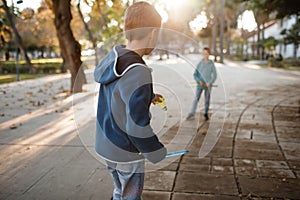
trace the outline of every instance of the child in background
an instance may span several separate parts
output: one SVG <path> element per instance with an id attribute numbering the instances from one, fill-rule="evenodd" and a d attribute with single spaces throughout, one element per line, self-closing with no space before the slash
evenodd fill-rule
<path id="1" fill-rule="evenodd" d="M 212 86 L 212 85 L 215 81 L 217 77 L 215 65 L 214 65 L 213 61 L 209 60 L 210 50 L 209 48 L 205 47 L 202 52 L 203 59 L 200 61 L 195 70 L 194 74 L 194 78 L 197 83 L 197 85 L 196 94 L 193 102 L 191 111 L 187 117 L 188 118 L 185 119 L 190 120 L 194 119 L 194 116 L 196 111 L 197 105 L 200 99 L 201 95 L 204 89 L 205 104 L 204 106 L 205 110 L 204 113 L 204 117 L 206 121 L 209 120 L 208 114 L 210 102 L 210 97 Z"/>

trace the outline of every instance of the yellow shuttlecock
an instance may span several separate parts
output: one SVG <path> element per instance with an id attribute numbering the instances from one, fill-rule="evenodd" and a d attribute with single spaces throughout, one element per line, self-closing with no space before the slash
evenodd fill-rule
<path id="1" fill-rule="evenodd" d="M 156 101 L 158 102 L 155 102 L 155 106 L 156 105 L 160 106 L 165 112 L 167 109 L 167 108 L 165 100 L 163 97 L 158 98 L 160 99 L 160 102 Z"/>

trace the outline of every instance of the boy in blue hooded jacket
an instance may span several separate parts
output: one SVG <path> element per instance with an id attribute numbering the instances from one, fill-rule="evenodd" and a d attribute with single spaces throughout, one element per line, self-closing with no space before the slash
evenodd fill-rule
<path id="1" fill-rule="evenodd" d="M 95 151 L 104 159 L 105 159 L 114 182 L 114 188 L 113 199 L 137 200 L 141 199 L 144 181 L 144 174 L 145 158 L 154 163 L 156 163 L 164 159 L 167 151 L 163 144 L 158 139 L 150 125 L 151 116 L 149 111 L 150 103 L 157 100 L 159 96 L 153 93 L 151 70 L 142 59 L 143 55 L 149 55 L 155 47 L 161 22 L 161 18 L 153 6 L 145 2 L 137 2 L 132 5 L 126 10 L 125 17 L 125 34 L 128 41 L 127 46 L 114 46 L 112 51 L 106 55 L 106 56 L 95 69 L 94 74 L 95 81 L 100 83 L 99 95 L 97 113 L 96 134 Z"/>

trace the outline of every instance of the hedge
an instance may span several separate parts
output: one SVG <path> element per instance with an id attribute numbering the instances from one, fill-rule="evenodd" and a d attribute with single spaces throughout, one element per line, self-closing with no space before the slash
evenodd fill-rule
<path id="1" fill-rule="evenodd" d="M 37 73 L 43 74 L 54 73 L 61 73 L 62 63 L 54 62 L 48 62 L 46 63 L 37 63 L 32 65 L 37 69 Z M 13 61 L 2 62 L 2 74 L 9 74 L 16 73 L 16 63 Z M 25 63 L 21 63 L 20 65 L 19 63 L 19 72 L 22 73 L 29 73 L 29 69 Z"/>

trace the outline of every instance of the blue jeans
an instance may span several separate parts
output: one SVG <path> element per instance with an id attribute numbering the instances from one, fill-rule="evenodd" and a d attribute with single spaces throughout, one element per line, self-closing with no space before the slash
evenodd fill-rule
<path id="1" fill-rule="evenodd" d="M 114 200 L 141 200 L 142 198 L 142 192 L 144 184 L 144 171 L 145 163 L 146 162 L 142 161 L 140 162 L 125 164 L 107 162 L 108 166 L 107 167 L 113 179 L 114 184 L 113 199 Z"/>
<path id="2" fill-rule="evenodd" d="M 196 92 L 196 94 L 192 105 L 191 114 L 195 114 L 197 107 L 197 105 L 200 99 L 201 95 L 203 91 L 204 90 L 205 102 L 204 106 L 205 110 L 205 113 L 203 114 L 208 114 L 209 107 L 210 103 L 210 98 L 211 88 L 206 89 L 203 89 L 199 87 L 197 87 Z"/>

